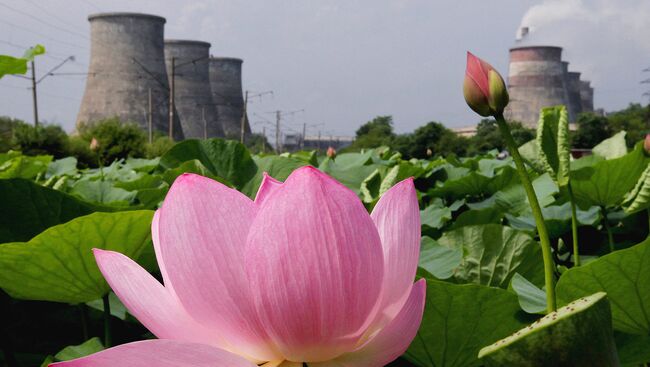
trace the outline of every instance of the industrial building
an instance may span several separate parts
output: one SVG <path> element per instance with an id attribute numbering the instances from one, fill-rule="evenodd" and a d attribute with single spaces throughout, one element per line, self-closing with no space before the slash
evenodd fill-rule
<path id="1" fill-rule="evenodd" d="M 169 87 L 164 58 L 164 18 L 152 15 L 135 13 L 102 13 L 88 16 L 91 32 L 91 54 L 85 91 L 77 118 L 77 125 L 117 117 L 122 121 L 135 122 L 144 130 L 151 129 L 155 131 L 167 132 L 169 128 Z M 185 138 L 177 117 L 174 121 L 174 138 L 178 140 Z"/>
<path id="2" fill-rule="evenodd" d="M 135 13 L 102 13 L 88 16 L 91 28 L 91 53 L 86 87 L 77 119 L 77 126 L 117 117 L 123 122 L 136 123 L 145 131 L 163 133 L 177 140 L 188 138 L 239 137 L 241 129 L 241 117 L 244 113 L 244 101 L 242 89 L 242 60 L 228 57 L 210 58 L 210 43 L 192 40 L 165 40 L 164 27 L 166 19 L 155 15 Z M 250 134 L 250 128 L 246 120 L 245 133 Z"/>
<path id="3" fill-rule="evenodd" d="M 593 89 L 588 81 L 581 80 L 581 73 L 569 71 L 569 63 L 562 60 L 562 48 L 560 47 L 534 44 L 527 40 L 528 30 L 524 27 L 521 32 L 522 36 L 515 46 L 510 49 L 510 61 L 507 81 L 510 98 L 510 102 L 505 112 L 505 117 L 512 121 L 518 121 L 526 126 L 534 128 L 538 122 L 540 108 L 564 104 L 567 108 L 570 122 L 575 122 L 580 112 L 593 112 Z"/>

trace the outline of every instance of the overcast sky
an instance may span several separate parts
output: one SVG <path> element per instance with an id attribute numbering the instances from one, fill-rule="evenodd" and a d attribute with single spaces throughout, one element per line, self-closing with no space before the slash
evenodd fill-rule
<path id="1" fill-rule="evenodd" d="M 650 86 L 639 82 L 650 77 L 643 69 L 650 67 L 650 0 L 460 0 L 452 1 L 410 0 L 218 0 L 208 1 L 152 0 L 0 0 L 0 54 L 21 55 L 24 48 L 37 43 L 45 44 L 50 56 L 37 59 L 37 75 L 46 71 L 71 54 L 78 61 L 64 65 L 60 72 L 86 72 L 89 58 L 89 26 L 86 15 L 98 12 L 131 11 L 161 15 L 167 19 L 165 34 L 167 38 L 196 39 L 211 42 L 213 55 L 244 58 L 244 88 L 256 91 L 274 90 L 274 97 L 251 103 L 251 111 L 272 120 L 271 110 L 306 110 L 287 119 L 286 128 L 299 129 L 303 122 L 326 125 L 311 130 L 340 135 L 352 135 L 359 125 L 378 115 L 393 115 L 397 132 L 408 132 L 433 119 L 451 127 L 474 125 L 478 119 L 464 103 L 461 89 L 465 63 L 465 51 L 470 50 L 492 63 L 503 75 L 507 75 L 508 50 L 513 44 L 517 29 L 524 23 L 540 42 L 565 47 L 564 58 L 571 62 L 570 69 L 583 72 L 583 78 L 591 80 L 595 90 L 595 105 L 610 110 L 623 108 L 630 102 L 648 102 L 642 95 Z M 84 76 L 50 76 L 39 84 L 39 110 L 41 120 L 58 123 L 72 131 L 85 85 Z M 6 77 L 0 80 L 0 114 L 33 121 L 29 80 Z M 261 130 L 263 124 L 256 124 L 253 130 Z M 250 121 L 261 121 L 255 114 Z"/>

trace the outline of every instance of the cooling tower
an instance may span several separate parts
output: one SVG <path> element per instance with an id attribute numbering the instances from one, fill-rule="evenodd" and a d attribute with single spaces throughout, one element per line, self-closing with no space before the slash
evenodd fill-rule
<path id="1" fill-rule="evenodd" d="M 590 81 L 580 81 L 580 86 L 581 106 L 583 112 L 593 112 L 594 108 L 593 107 L 593 100 L 594 94 L 593 96 L 594 90 L 590 85 Z"/>
<path id="2" fill-rule="evenodd" d="M 180 119 L 184 134 L 186 138 L 223 137 L 224 133 L 218 121 L 217 109 L 212 99 L 209 77 L 209 54 L 210 44 L 206 42 L 187 40 L 165 40 L 165 59 L 167 66 L 167 71 L 171 84 L 174 77 L 174 103 Z"/>
<path id="3" fill-rule="evenodd" d="M 153 129 L 166 134 L 169 130 L 169 88 L 164 59 L 164 18 L 152 15 L 133 13 L 102 13 L 88 16 L 91 29 L 91 55 L 85 92 L 77 118 L 77 126 L 81 123 L 91 123 L 108 118 L 117 117 L 124 122 L 135 122 L 144 129 L 148 129 L 149 89 L 152 97 L 151 116 Z M 183 133 L 177 118 L 174 124 L 174 139 L 183 140 Z"/>
<path id="4" fill-rule="evenodd" d="M 218 115 L 218 119 L 227 137 L 240 138 L 241 132 L 241 119 L 244 112 L 244 102 L 242 88 L 242 60 L 237 58 L 219 57 L 210 57 L 210 81 L 213 101 L 217 107 Z M 245 126 L 245 134 L 250 134 L 251 130 L 247 120 Z"/>
<path id="5" fill-rule="evenodd" d="M 569 100 L 569 108 L 575 112 L 576 118 L 582 111 L 582 104 L 580 88 L 580 72 L 567 72 L 567 85 Z"/>
<path id="6" fill-rule="evenodd" d="M 576 121 L 578 112 L 574 110 L 575 106 L 571 105 L 569 102 L 569 90 L 568 85 L 569 81 L 568 72 L 569 62 L 564 61 L 562 62 L 563 70 L 563 74 L 565 94 L 564 103 L 567 109 L 568 117 L 570 122 Z"/>
<path id="7" fill-rule="evenodd" d="M 561 60 L 562 48 L 551 46 L 521 46 L 510 49 L 510 63 L 508 79 L 508 89 L 510 97 L 510 102 L 505 112 L 506 117 L 512 121 L 518 121 L 529 127 L 535 127 L 538 121 L 540 109 L 544 107 L 566 104 L 565 71 Z"/>

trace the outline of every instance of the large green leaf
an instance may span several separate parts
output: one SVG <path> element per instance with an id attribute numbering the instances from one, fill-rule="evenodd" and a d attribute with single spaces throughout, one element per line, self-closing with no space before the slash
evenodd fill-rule
<path id="1" fill-rule="evenodd" d="M 96 248 L 116 251 L 137 260 L 146 247 L 151 246 L 150 228 L 153 212 L 148 210 L 110 213 L 94 213 L 48 229 L 28 242 L 14 242 L 0 245 L 0 287 L 13 297 L 19 299 L 51 301 L 69 303 L 79 303 L 91 301 L 101 297 L 109 291 L 109 287 L 96 265 L 92 250 Z"/>
<path id="2" fill-rule="evenodd" d="M 77 159 L 74 157 L 67 157 L 60 159 L 56 160 L 49 164 L 46 171 L 45 177 L 48 178 L 66 176 L 64 175 L 72 176 L 78 173 L 77 167 Z"/>
<path id="3" fill-rule="evenodd" d="M 257 167 L 249 152 L 245 146 L 235 141 L 214 138 L 205 140 L 186 140 L 175 145 L 160 158 L 160 166 L 165 169 L 176 168 L 186 161 L 197 159 L 214 175 L 225 179 L 239 189 L 240 189 L 257 174 Z"/>
<path id="4" fill-rule="evenodd" d="M 544 313 L 547 307 L 546 300 L 546 295 L 544 291 L 529 281 L 518 273 L 516 273 L 511 280 L 511 289 L 517 294 L 519 303 L 523 310 L 529 313 Z"/>
<path id="5" fill-rule="evenodd" d="M 494 194 L 498 191 L 515 184 L 519 182 L 516 170 L 509 166 L 505 166 L 500 168 L 497 174 L 493 174 L 489 175 L 484 173 L 476 172 L 472 172 L 466 173 L 455 179 L 448 179 L 440 186 L 430 191 L 431 195 L 436 196 L 443 196 L 455 199 L 459 199 L 467 197 L 487 197 Z"/>
<path id="6" fill-rule="evenodd" d="M 627 193 L 634 188 L 639 178 L 650 162 L 650 158 L 646 157 L 642 143 L 636 145 L 635 150 L 622 157 L 614 159 L 597 161 L 593 166 L 587 166 L 571 172 L 571 185 L 577 201 L 583 206 L 603 206 L 607 207 L 619 205 Z"/>
<path id="7" fill-rule="evenodd" d="M 562 275 L 557 285 L 557 292 L 559 300 L 566 303 L 583 296 L 600 291 L 607 292 L 612 308 L 613 325 L 615 330 L 633 334 L 650 335 L 650 238 L 643 242 L 625 250 L 620 250 L 602 257 L 583 266 L 572 268 Z"/>
<path id="8" fill-rule="evenodd" d="M 425 236 L 421 240 L 421 246 L 419 262 L 419 266 L 437 279 L 447 279 L 451 277 L 456 269 L 459 267 L 463 259 L 463 253 L 461 248 L 451 248 L 440 245 L 438 242 L 429 237 Z"/>
<path id="9" fill-rule="evenodd" d="M 95 211 L 104 211 L 111 210 L 106 207 L 90 204 L 64 193 L 38 185 L 30 181 L 22 179 L 0 179 L 0 243 L 20 241 L 27 241 L 46 229 L 52 226 L 67 222 L 74 218 L 89 214 Z"/>
<path id="10" fill-rule="evenodd" d="M 0 153 L 0 178 L 20 178 L 31 179 L 35 178 L 39 175 L 45 173 L 53 157 L 48 155 L 30 156 L 22 155 L 20 152 L 10 151 L 6 153 Z"/>
<path id="11" fill-rule="evenodd" d="M 621 131 L 609 138 L 604 140 L 593 148 L 592 151 L 593 154 L 602 157 L 606 159 L 612 159 L 619 158 L 627 154 L 627 146 L 625 138 L 626 136 L 626 131 Z"/>
<path id="12" fill-rule="evenodd" d="M 101 341 L 96 337 L 90 339 L 79 345 L 71 346 L 66 347 L 55 355 L 54 358 L 57 361 L 66 361 L 79 358 L 93 354 L 101 351 L 105 349 Z"/>
<path id="13" fill-rule="evenodd" d="M 522 317 L 515 295 L 505 290 L 472 284 L 460 285 L 427 279 L 427 295 L 423 320 L 417 335 L 405 355 L 407 359 L 422 367 L 470 367 L 482 365 L 477 356 L 481 348 L 498 340 L 521 328 L 526 324 Z"/>
<path id="14" fill-rule="evenodd" d="M 263 178 L 263 173 L 265 172 L 277 180 L 284 181 L 294 170 L 303 166 L 307 165 L 307 162 L 283 156 L 267 156 L 259 158 L 255 156 L 254 160 L 257 165 L 257 174 L 240 190 L 251 198 L 254 198 L 261 183 Z"/>
<path id="15" fill-rule="evenodd" d="M 454 249 L 463 249 L 463 261 L 454 271 L 454 280 L 463 283 L 471 283 L 506 288 L 515 273 L 519 273 L 536 284 L 543 283 L 543 273 L 541 252 L 539 244 L 528 234 L 497 224 L 485 224 L 487 225 L 465 226 L 445 233 L 438 241 L 441 245 Z"/>
<path id="16" fill-rule="evenodd" d="M 650 166 L 649 164 L 640 177 L 635 186 L 624 198 L 623 206 L 626 213 L 633 213 L 650 208 Z"/>
<path id="17" fill-rule="evenodd" d="M 321 162 L 318 168 L 336 179 L 354 192 L 359 193 L 363 181 L 379 167 L 379 164 L 375 163 L 373 157 L 373 151 L 362 153 L 346 153 L 338 155 L 335 159 L 327 158 Z"/>
<path id="18" fill-rule="evenodd" d="M 536 140 L 539 147 L 539 158 L 543 163 L 547 171 L 560 187 L 567 185 L 569 181 L 570 159 L 570 148 L 568 114 L 565 106 L 545 107 L 541 111 L 538 124 Z"/>
<path id="19" fill-rule="evenodd" d="M 106 181 L 98 181 L 84 180 L 82 181 L 77 181 L 71 188 L 70 193 L 83 199 L 92 202 L 106 204 L 121 207 L 128 207 L 135 198 L 136 197 L 136 193 L 119 188 L 113 185 L 113 183 Z"/>
<path id="20" fill-rule="evenodd" d="M 556 238 L 571 230 L 571 212 L 570 201 L 560 205 L 554 205 L 542 208 L 542 212 L 550 238 Z M 521 216 L 506 215 L 510 226 L 517 229 L 533 233 L 537 231 L 535 220 L 531 211 Z M 577 209 L 577 220 L 579 225 L 584 225 L 595 226 L 600 219 L 600 209 L 594 206 L 586 210 Z"/>

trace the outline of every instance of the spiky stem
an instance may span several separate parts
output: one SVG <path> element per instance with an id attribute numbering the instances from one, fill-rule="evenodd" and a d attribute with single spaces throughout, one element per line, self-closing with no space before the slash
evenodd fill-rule
<path id="1" fill-rule="evenodd" d="M 578 239 L 578 230 L 577 211 L 575 201 L 570 182 L 567 186 L 571 206 L 572 218 L 572 229 L 573 251 L 573 258 L 574 266 L 580 266 L 580 261 Z"/>
<path id="2" fill-rule="evenodd" d="M 534 216 L 540 240 L 544 265 L 547 312 L 550 313 L 556 310 L 555 281 L 554 276 L 555 265 L 552 256 L 550 240 L 541 209 L 533 186 L 528 174 L 523 160 L 518 151 L 518 148 L 512 136 L 508 125 L 502 114 L 495 116 L 499 129 L 509 151 L 515 163 L 523 187 L 525 191 Z"/>

